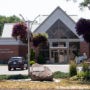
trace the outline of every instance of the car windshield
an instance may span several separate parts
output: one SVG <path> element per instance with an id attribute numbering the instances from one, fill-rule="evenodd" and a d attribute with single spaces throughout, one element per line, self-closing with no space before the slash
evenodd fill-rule
<path id="1" fill-rule="evenodd" d="M 12 61 L 22 61 L 22 58 L 13 57 L 9 60 Z"/>

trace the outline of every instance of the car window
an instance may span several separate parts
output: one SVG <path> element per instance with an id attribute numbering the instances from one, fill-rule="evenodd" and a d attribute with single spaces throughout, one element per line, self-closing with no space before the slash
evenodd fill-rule
<path id="1" fill-rule="evenodd" d="M 10 61 L 22 61 L 22 58 L 11 58 Z"/>

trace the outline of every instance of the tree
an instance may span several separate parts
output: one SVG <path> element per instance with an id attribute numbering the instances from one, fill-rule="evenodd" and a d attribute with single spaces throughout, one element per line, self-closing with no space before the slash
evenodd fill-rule
<path id="1" fill-rule="evenodd" d="M 90 43 L 90 20 L 89 19 L 85 19 L 81 18 L 76 24 L 76 31 L 78 35 L 83 36 L 84 40 L 89 43 Z"/>
<path id="2" fill-rule="evenodd" d="M 90 1 L 90 0 L 85 0 L 79 4 L 84 7 L 89 7 Z"/>
<path id="3" fill-rule="evenodd" d="M 27 27 L 25 23 L 21 22 L 17 23 L 16 23 L 13 28 L 12 32 L 12 36 L 16 39 L 19 38 L 23 43 L 27 43 Z"/>
<path id="4" fill-rule="evenodd" d="M 80 4 L 81 7 L 89 7 L 90 9 L 89 3 L 90 5 L 90 0 L 83 0 Z M 77 2 L 77 0 L 65 0 L 68 1 L 72 1 Z"/>
<path id="5" fill-rule="evenodd" d="M 41 33 L 34 35 L 33 38 L 33 45 L 35 50 L 36 48 L 35 53 L 35 58 L 38 63 L 44 63 L 45 62 L 42 54 L 44 53 L 40 52 L 40 48 L 41 50 L 44 45 L 44 48 L 47 44 L 47 35 L 45 34 L 39 34 Z"/>
<path id="6" fill-rule="evenodd" d="M 41 44 L 46 44 L 47 40 L 47 36 L 44 34 L 40 34 L 40 33 L 36 35 L 33 37 L 33 43 L 34 47 L 37 47 Z"/>
<path id="7" fill-rule="evenodd" d="M 89 43 L 89 56 L 90 54 L 90 20 L 88 19 L 81 18 L 76 24 L 76 31 L 78 35 L 82 36 L 87 43 Z"/>

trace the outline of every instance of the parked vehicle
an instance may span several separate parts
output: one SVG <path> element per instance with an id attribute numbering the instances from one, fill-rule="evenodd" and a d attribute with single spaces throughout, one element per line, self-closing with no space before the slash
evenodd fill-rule
<path id="1" fill-rule="evenodd" d="M 12 69 L 17 70 L 15 69 L 20 68 L 22 70 L 29 68 L 28 67 L 27 61 L 22 57 L 11 57 L 8 62 L 8 70 L 10 71 Z"/>

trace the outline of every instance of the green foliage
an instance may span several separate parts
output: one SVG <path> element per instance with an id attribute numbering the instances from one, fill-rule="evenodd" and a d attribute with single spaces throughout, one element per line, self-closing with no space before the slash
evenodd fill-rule
<path id="1" fill-rule="evenodd" d="M 40 64 L 44 64 L 45 63 L 43 55 L 40 53 L 38 57 L 38 63 Z"/>
<path id="2" fill-rule="evenodd" d="M 47 42 L 47 36 L 44 34 L 39 34 L 41 33 L 34 35 L 33 36 L 33 43 L 34 47 L 37 47 L 41 44 L 46 44 Z"/>
<path id="3" fill-rule="evenodd" d="M 84 79 L 89 81 L 90 79 L 90 70 L 85 72 L 84 71 L 85 75 Z"/>
<path id="4" fill-rule="evenodd" d="M 58 71 L 53 73 L 53 78 L 68 78 L 69 76 L 69 74 L 67 73 L 62 72 Z"/>
<path id="5" fill-rule="evenodd" d="M 31 49 L 31 54 L 30 59 L 33 60 L 35 59 L 35 53 L 33 49 Z"/>
<path id="6" fill-rule="evenodd" d="M 89 67 L 89 65 L 85 62 L 82 63 L 83 70 L 84 72 L 88 71 Z"/>
<path id="7" fill-rule="evenodd" d="M 85 76 L 85 73 L 82 71 L 81 71 L 77 73 L 77 76 L 79 80 L 84 80 Z"/>
<path id="8" fill-rule="evenodd" d="M 19 75 L 0 75 L 0 80 L 5 80 L 16 79 L 14 80 L 19 79 L 26 79 L 31 78 L 29 76 L 25 75 L 17 74 Z"/>
<path id="9" fill-rule="evenodd" d="M 12 75 L 8 76 L 8 79 L 25 79 L 30 78 L 28 76 L 19 74 L 20 75 Z"/>
<path id="10" fill-rule="evenodd" d="M 77 76 L 79 80 L 88 80 L 86 81 L 90 80 L 90 71 L 87 71 L 83 72 L 85 71 L 81 71 L 79 72 L 78 72 Z"/>
<path id="11" fill-rule="evenodd" d="M 36 63 L 34 60 L 31 60 L 30 63 L 30 65 L 32 65 Z"/>
<path id="12" fill-rule="evenodd" d="M 77 71 L 76 66 L 77 66 L 75 62 L 73 61 L 72 60 L 70 64 L 69 73 L 70 77 L 77 75 Z"/>
<path id="13" fill-rule="evenodd" d="M 72 80 L 78 80 L 80 78 L 76 75 L 74 76 L 73 76 L 69 79 Z"/>
<path id="14" fill-rule="evenodd" d="M 84 7 L 88 7 L 89 3 L 90 5 L 90 0 L 83 0 L 82 4 L 81 2 L 80 5 Z"/>
<path id="15" fill-rule="evenodd" d="M 90 73 L 89 64 L 85 62 L 83 62 L 82 67 L 83 67 L 84 77 L 85 80 L 90 80 Z"/>
<path id="16" fill-rule="evenodd" d="M 81 7 L 88 7 L 89 3 L 90 5 L 90 0 L 82 0 L 82 2 L 80 4 Z M 77 2 L 79 0 L 65 0 L 68 1 L 72 1 Z"/>
<path id="17" fill-rule="evenodd" d="M 8 78 L 8 76 L 6 75 L 0 75 L 0 80 L 7 80 Z"/>

